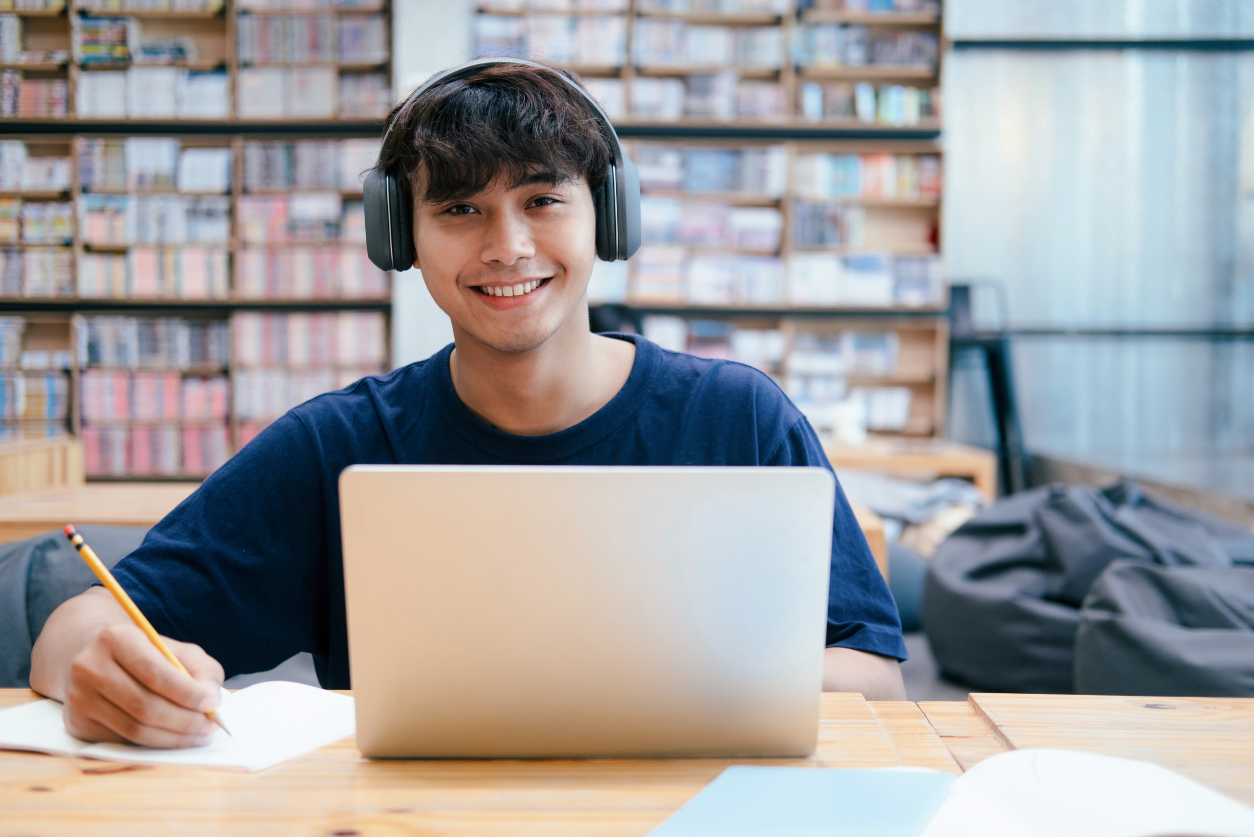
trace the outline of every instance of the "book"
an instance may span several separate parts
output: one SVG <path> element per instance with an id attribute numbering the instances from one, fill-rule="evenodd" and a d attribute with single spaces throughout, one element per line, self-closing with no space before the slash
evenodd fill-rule
<path id="1" fill-rule="evenodd" d="M 296 683 L 272 681 L 257 684 L 232 694 L 224 690 L 219 710 L 233 732 L 230 736 L 219 729 L 208 746 L 174 750 L 159 750 L 126 744 L 104 743 L 90 744 L 74 738 L 65 731 L 61 705 L 55 701 L 44 700 L 0 711 L 0 747 L 137 764 L 170 765 L 253 772 L 265 769 L 352 735 L 355 731 L 354 698 Z"/>
<path id="2" fill-rule="evenodd" d="M 230 337 L 228 321 L 222 320 L 186 320 L 178 318 L 111 316 L 79 317 L 77 332 L 78 343 L 76 348 L 80 368 L 99 367 L 121 369 L 184 369 L 209 367 L 226 369 L 229 362 Z"/>
<path id="3" fill-rule="evenodd" d="M 1010 751 L 985 759 L 959 777 L 933 770 L 913 768 L 871 770 L 737 766 L 729 768 L 651 833 L 651 837 L 798 837 L 814 835 L 861 837 L 985 837 L 1151 837 L 1168 834 L 1189 834 L 1201 837 L 1237 837 L 1254 833 L 1254 810 L 1164 767 L 1146 762 L 1064 750 L 1031 749 Z"/>

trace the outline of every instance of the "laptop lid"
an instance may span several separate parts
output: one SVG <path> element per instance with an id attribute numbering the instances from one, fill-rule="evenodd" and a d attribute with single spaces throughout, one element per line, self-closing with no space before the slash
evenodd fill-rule
<path id="1" fill-rule="evenodd" d="M 358 465 L 344 470 L 339 482 L 351 676 L 356 700 L 358 747 L 371 757 L 516 758 L 539 757 L 783 757 L 808 755 L 816 745 L 825 639 L 834 491 L 834 478 L 822 468 L 684 467 L 507 467 Z"/>

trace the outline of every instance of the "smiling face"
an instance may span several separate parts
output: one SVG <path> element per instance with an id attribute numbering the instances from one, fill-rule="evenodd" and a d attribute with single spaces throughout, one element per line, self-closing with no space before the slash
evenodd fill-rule
<path id="1" fill-rule="evenodd" d="M 595 212 L 589 186 L 584 178 L 565 179 L 551 172 L 531 175 L 515 186 L 498 178 L 470 197 L 417 203 L 414 215 L 414 237 L 418 267 L 435 302 L 451 319 L 458 346 L 469 340 L 503 353 L 526 353 L 539 347 L 563 329 L 588 328 L 586 290 L 595 258 Z"/>

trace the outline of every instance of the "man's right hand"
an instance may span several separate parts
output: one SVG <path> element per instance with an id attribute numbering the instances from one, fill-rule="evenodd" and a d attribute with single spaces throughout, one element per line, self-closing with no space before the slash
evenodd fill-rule
<path id="1" fill-rule="evenodd" d="M 190 677 L 171 665 L 103 588 L 94 588 L 60 606 L 48 620 L 32 654 L 31 684 L 38 691 L 63 702 L 66 729 L 72 736 L 89 741 L 126 741 L 154 748 L 178 748 L 206 744 L 217 727 L 204 715 L 218 706 L 223 673 L 221 666 L 198 646 L 165 638 L 165 642 L 188 670 Z"/>

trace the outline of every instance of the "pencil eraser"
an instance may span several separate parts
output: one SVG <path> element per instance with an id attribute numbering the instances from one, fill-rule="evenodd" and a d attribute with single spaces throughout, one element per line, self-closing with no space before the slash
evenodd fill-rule
<path id="1" fill-rule="evenodd" d="M 63 529 L 63 533 L 68 537 L 72 537 L 76 531 L 74 525 L 68 525 Z"/>

